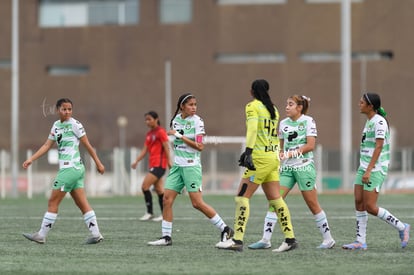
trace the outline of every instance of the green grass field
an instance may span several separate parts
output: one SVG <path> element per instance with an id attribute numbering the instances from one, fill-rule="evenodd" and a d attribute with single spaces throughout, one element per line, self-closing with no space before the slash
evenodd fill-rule
<path id="1" fill-rule="evenodd" d="M 337 247 L 323 251 L 314 248 L 321 243 L 321 236 L 315 225 L 313 218 L 300 195 L 290 195 L 287 200 L 292 216 L 296 236 L 299 242 L 299 248 L 286 253 L 276 253 L 269 250 L 254 251 L 247 249 L 247 245 L 261 238 L 262 224 L 266 209 L 266 201 L 264 195 L 256 195 L 251 201 L 251 211 L 245 239 L 245 250 L 241 253 L 217 249 L 213 246 L 219 239 L 220 233 L 202 214 L 192 208 L 188 196 L 178 196 L 174 207 L 175 217 L 173 227 L 173 245 L 169 247 L 150 247 L 145 244 L 160 237 L 160 222 L 141 222 L 137 219 L 144 213 L 143 197 L 124 197 L 89 199 L 97 215 L 100 228 L 105 238 L 104 242 L 96 245 L 82 245 L 88 233 L 79 211 L 70 199 L 65 199 L 61 205 L 58 220 L 49 235 L 46 244 L 40 245 L 24 239 L 21 234 L 25 232 L 31 233 L 37 230 L 47 205 L 47 199 L 43 197 L 30 200 L 21 198 L 1 200 L 0 255 L 0 274 L 331 274 L 413 274 L 414 241 L 405 249 L 400 248 L 398 232 L 377 218 L 370 216 L 368 226 L 368 251 L 346 251 L 341 249 L 341 244 L 354 241 L 355 231 L 353 195 L 320 195 L 320 202 L 328 216 L 333 235 L 337 242 Z M 414 216 L 413 195 L 391 195 L 385 194 L 380 196 L 379 205 L 385 207 L 402 220 L 414 225 Z M 233 227 L 234 205 L 233 196 L 206 195 L 205 200 L 215 208 L 228 224 Z M 272 240 L 273 248 L 279 245 L 284 238 L 277 228 Z M 154 210 L 160 211 L 157 205 Z"/>

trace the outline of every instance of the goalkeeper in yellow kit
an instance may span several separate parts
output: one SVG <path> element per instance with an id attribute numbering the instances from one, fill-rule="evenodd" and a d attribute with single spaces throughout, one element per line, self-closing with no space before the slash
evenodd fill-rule
<path id="1" fill-rule="evenodd" d="M 237 195 L 235 198 L 236 205 L 234 229 L 235 233 L 233 238 L 216 244 L 216 248 L 238 251 L 243 251 L 243 240 L 250 210 L 249 201 L 257 189 L 261 186 L 265 194 L 270 206 L 274 208 L 280 225 L 281 230 L 285 236 L 285 241 L 274 252 L 283 252 L 296 248 L 297 244 L 295 237 L 288 207 L 280 194 L 279 173 L 279 143 L 277 127 L 278 126 L 279 114 L 268 93 L 269 85 L 267 81 L 263 79 L 258 79 L 253 82 L 251 88 L 251 94 L 254 99 L 246 105 L 246 125 L 247 129 L 246 138 L 246 148 L 239 161 L 239 165 L 246 167 L 239 186 Z"/>

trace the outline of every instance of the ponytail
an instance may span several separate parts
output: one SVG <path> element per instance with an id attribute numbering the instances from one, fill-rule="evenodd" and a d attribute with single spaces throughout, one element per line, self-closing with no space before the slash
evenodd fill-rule
<path id="1" fill-rule="evenodd" d="M 267 81 L 263 79 L 258 79 L 253 82 L 251 88 L 253 92 L 254 97 L 263 103 L 270 114 L 272 119 L 276 119 L 276 114 L 274 105 L 268 93 L 269 87 L 269 85 Z"/>

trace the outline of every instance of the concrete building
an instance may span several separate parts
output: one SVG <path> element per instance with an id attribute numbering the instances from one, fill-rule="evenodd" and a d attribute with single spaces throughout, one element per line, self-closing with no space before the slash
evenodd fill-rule
<path id="1" fill-rule="evenodd" d="M 251 82 L 257 78 L 266 78 L 270 83 L 272 97 L 283 118 L 286 98 L 293 93 L 304 94 L 312 98 L 310 113 L 316 120 L 319 132 L 318 141 L 327 148 L 340 149 L 340 85 L 341 13 L 339 1 L 331 0 L 142 0 L 75 1 L 61 0 L 20 0 L 20 64 L 19 140 L 21 149 L 36 149 L 46 138 L 52 123 L 56 118 L 52 108 L 58 98 L 69 97 L 74 101 L 74 117 L 83 122 L 92 144 L 101 150 L 120 145 L 118 118 L 122 116 L 129 120 L 125 130 L 127 146 L 141 146 L 147 129 L 143 121 L 143 114 L 151 109 L 159 112 L 164 127 L 170 122 L 165 120 L 165 65 L 168 59 L 171 63 L 172 113 L 176 107 L 176 100 L 180 94 L 190 91 L 197 95 L 200 116 L 204 118 L 208 135 L 239 136 L 245 133 L 244 106 L 250 99 L 249 91 Z M 414 85 L 414 37 L 412 33 L 414 0 L 357 0 L 352 2 L 352 142 L 354 150 L 358 146 L 365 117 L 359 113 L 358 104 L 362 91 L 368 90 L 380 93 L 392 127 L 397 132 L 395 144 L 400 147 L 412 146 L 413 129 L 407 123 L 414 100 L 414 94 L 410 90 Z M 11 0 L 1 0 L 0 5 L 0 128 L 0 148 L 10 149 L 11 55 Z"/>

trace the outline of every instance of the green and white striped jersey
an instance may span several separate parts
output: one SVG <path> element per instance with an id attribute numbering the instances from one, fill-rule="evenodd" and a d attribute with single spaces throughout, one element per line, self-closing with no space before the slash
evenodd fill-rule
<path id="1" fill-rule="evenodd" d="M 80 155 L 79 148 L 79 142 L 80 138 L 86 134 L 84 128 L 80 122 L 73 118 L 70 118 L 69 120 L 62 122 L 58 120 L 54 123 L 49 134 L 48 139 L 55 141 L 57 143 L 59 160 L 59 169 L 73 167 L 79 169 L 83 166 Z"/>
<path id="2" fill-rule="evenodd" d="M 370 161 L 376 145 L 376 139 L 384 139 L 383 147 L 380 155 L 372 171 L 381 171 L 385 175 L 387 175 L 390 158 L 390 135 L 389 131 L 388 124 L 385 118 L 380 115 L 376 114 L 370 119 L 366 122 L 363 130 L 361 143 L 360 146 L 360 168 L 364 170 L 368 167 Z"/>
<path id="3" fill-rule="evenodd" d="M 284 148 L 282 148 L 283 152 L 293 151 L 296 150 L 307 143 L 307 137 L 312 136 L 317 137 L 317 132 L 316 123 L 312 117 L 306 115 L 302 115 L 295 121 L 288 117 L 284 119 L 280 122 L 279 129 L 279 139 L 283 140 L 283 144 Z M 299 167 L 307 165 L 313 161 L 313 152 L 311 151 L 301 155 L 287 159 L 283 159 L 282 164 L 285 166 L 290 166 Z"/>
<path id="4" fill-rule="evenodd" d="M 195 141 L 197 135 L 205 135 L 205 131 L 204 124 L 203 120 L 197 115 L 190 116 L 183 119 L 179 113 L 173 121 L 172 129 L 176 130 L 177 132 L 194 141 Z M 201 167 L 200 151 L 194 149 L 184 143 L 182 139 L 176 138 L 173 143 L 174 151 L 174 161 L 176 165 L 181 167 L 190 166 L 195 166 L 200 165 Z"/>

